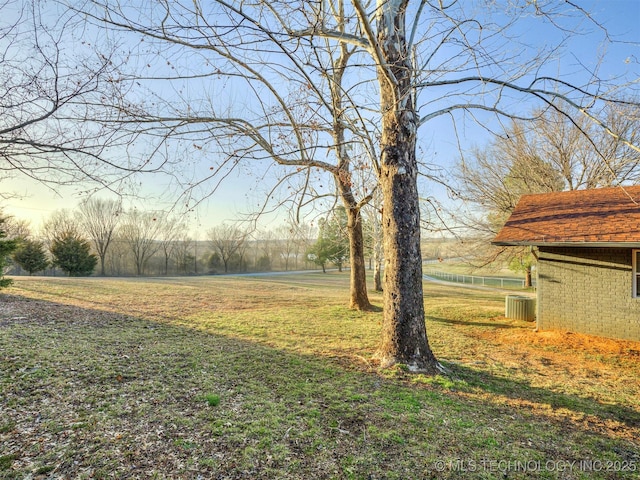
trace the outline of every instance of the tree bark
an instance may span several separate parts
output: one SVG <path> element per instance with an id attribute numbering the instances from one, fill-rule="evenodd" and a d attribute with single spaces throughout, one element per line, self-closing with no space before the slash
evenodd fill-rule
<path id="1" fill-rule="evenodd" d="M 364 239 L 361 212 L 361 207 L 358 203 L 353 192 L 350 168 L 351 159 L 346 147 L 348 143 L 345 134 L 345 126 L 349 121 L 344 116 L 345 109 L 343 105 L 344 90 L 342 84 L 344 72 L 351 56 L 345 43 L 341 43 L 339 49 L 340 55 L 334 60 L 332 72 L 326 76 L 330 79 L 331 99 L 334 112 L 332 130 L 336 156 L 338 160 L 338 167 L 334 177 L 347 214 L 347 228 L 349 240 L 350 269 L 350 308 L 358 310 L 371 310 L 372 306 L 369 301 L 366 284 L 366 269 L 364 251 Z M 345 28 L 344 22 L 340 28 Z"/>
<path id="2" fill-rule="evenodd" d="M 371 310 L 372 307 L 369 301 L 368 296 L 366 282 L 366 268 L 364 252 L 364 238 L 360 208 L 351 208 L 347 207 L 347 226 L 349 239 L 350 253 L 350 308 L 360 310 Z"/>
<path id="3" fill-rule="evenodd" d="M 374 274 L 373 272 L 374 287 L 375 291 L 381 292 L 383 291 L 381 271 L 381 260 L 377 252 L 374 252 Z"/>
<path id="4" fill-rule="evenodd" d="M 382 220 L 381 216 L 382 212 L 382 199 L 380 191 L 376 190 L 374 193 L 371 203 L 373 210 L 369 218 L 371 225 L 371 229 L 373 261 L 373 279 L 375 292 L 383 292 L 382 277 L 383 245 L 382 230 Z"/>
<path id="5" fill-rule="evenodd" d="M 405 36 L 405 0 L 378 0 L 378 43 L 384 57 L 378 68 L 382 114 L 380 187 L 383 195 L 383 231 L 385 263 L 383 337 L 379 355 L 382 368 L 398 363 L 407 365 L 410 370 L 437 373 L 439 365 L 429 346 L 425 325 L 421 252 L 420 247 L 420 214 L 417 184 L 416 137 L 418 118 L 412 94 L 412 69 Z"/>

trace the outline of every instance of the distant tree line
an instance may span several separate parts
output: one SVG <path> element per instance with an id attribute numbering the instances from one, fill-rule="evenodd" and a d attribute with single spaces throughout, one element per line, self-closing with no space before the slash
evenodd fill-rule
<path id="1" fill-rule="evenodd" d="M 38 232 L 33 232 L 27 222 L 6 216 L 0 228 L 4 236 L 5 251 L 0 250 L 6 262 L 5 272 L 16 275 L 120 276 L 220 274 L 244 272 L 285 271 L 320 267 L 324 271 L 329 264 L 342 270 L 349 258 L 349 244 L 346 228 L 346 213 L 341 206 L 318 222 L 318 227 L 290 222 L 270 230 L 248 230 L 240 224 L 225 223 L 208 230 L 204 239 L 196 239 L 189 235 L 187 227 L 181 217 L 158 211 L 124 210 L 118 201 L 90 198 L 75 209 L 55 211 L 45 222 Z M 367 253 L 372 251 L 373 239 L 368 239 Z"/>

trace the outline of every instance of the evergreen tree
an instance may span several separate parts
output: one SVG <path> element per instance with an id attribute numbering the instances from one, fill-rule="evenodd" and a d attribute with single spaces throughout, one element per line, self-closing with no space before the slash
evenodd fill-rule
<path id="1" fill-rule="evenodd" d="M 91 274 L 97 264 L 98 260 L 97 256 L 90 253 L 90 246 L 89 242 L 79 237 L 72 234 L 66 234 L 61 237 L 54 240 L 50 249 L 54 258 L 53 264 L 59 267 L 70 276 L 87 276 Z"/>
<path id="2" fill-rule="evenodd" d="M 220 269 L 224 268 L 222 261 L 219 254 L 214 252 L 215 253 L 211 254 L 208 260 L 207 264 L 209 271 L 209 273 L 217 273 Z"/>
<path id="3" fill-rule="evenodd" d="M 329 244 L 327 240 L 320 235 L 315 243 L 308 249 L 307 254 L 307 258 L 312 262 L 322 267 L 323 272 L 326 273 L 326 264 L 328 260 Z"/>
<path id="4" fill-rule="evenodd" d="M 48 267 L 49 263 L 43 243 L 38 241 L 24 240 L 20 244 L 13 256 L 14 261 L 22 268 L 31 275 L 36 272 L 44 270 Z"/>
<path id="5" fill-rule="evenodd" d="M 4 225 L 6 219 L 1 217 L 0 218 L 0 288 L 6 287 L 12 284 L 12 280 L 10 279 L 4 278 L 4 271 L 7 264 L 9 255 L 17 248 L 18 244 L 17 240 L 8 240 L 7 237 Z"/>
<path id="6" fill-rule="evenodd" d="M 349 240 L 346 232 L 347 224 L 347 216 L 344 207 L 338 207 L 330 218 L 320 224 L 319 236 L 315 244 L 308 250 L 307 255 L 310 260 L 321 266 L 325 273 L 326 262 L 330 262 L 338 267 L 339 271 L 342 271 L 342 267 L 349 254 Z"/>

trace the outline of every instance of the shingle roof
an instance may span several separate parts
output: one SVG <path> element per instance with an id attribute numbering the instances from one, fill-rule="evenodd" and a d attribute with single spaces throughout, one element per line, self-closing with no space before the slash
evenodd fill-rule
<path id="1" fill-rule="evenodd" d="M 632 186 L 537 194 L 523 195 L 505 225 L 495 238 L 492 243 L 498 245 L 583 245 L 638 244 L 640 247 L 640 186 Z"/>

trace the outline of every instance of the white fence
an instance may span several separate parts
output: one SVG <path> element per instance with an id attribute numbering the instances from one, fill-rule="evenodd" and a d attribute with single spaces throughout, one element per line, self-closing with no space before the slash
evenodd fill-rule
<path id="1" fill-rule="evenodd" d="M 488 277 L 448 273 L 436 270 L 425 270 L 424 275 L 444 281 L 474 285 L 491 287 L 510 288 L 525 288 L 525 279 L 493 277 Z M 532 280 L 533 285 L 535 288 L 535 279 Z"/>

